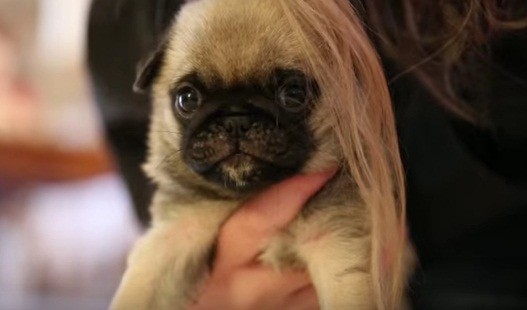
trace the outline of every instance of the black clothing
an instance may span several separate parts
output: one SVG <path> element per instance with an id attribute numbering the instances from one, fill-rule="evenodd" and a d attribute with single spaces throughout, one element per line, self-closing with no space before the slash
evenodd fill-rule
<path id="1" fill-rule="evenodd" d="M 402 154 L 407 173 L 408 191 L 408 212 L 411 235 L 419 254 L 420 266 L 412 286 L 416 309 L 527 309 L 527 203 L 527 31 L 505 36 L 494 43 L 491 59 L 483 72 L 488 75 L 488 88 L 484 90 L 488 105 L 486 109 L 492 125 L 483 129 L 459 120 L 443 111 L 415 80 L 408 78 L 391 85 L 397 115 Z"/>
<path id="2" fill-rule="evenodd" d="M 131 90 L 135 80 L 137 64 L 155 48 L 157 39 L 173 18 L 174 13 L 184 0 L 121 0 L 117 1 L 107 0 L 94 0 L 91 7 L 88 35 L 88 62 L 96 98 L 102 116 L 108 142 L 114 153 L 118 167 L 122 173 L 130 191 L 137 215 L 145 226 L 149 220 L 148 207 L 153 189 L 140 168 L 145 159 L 146 151 L 146 140 L 150 111 L 149 96 L 136 94 Z"/>

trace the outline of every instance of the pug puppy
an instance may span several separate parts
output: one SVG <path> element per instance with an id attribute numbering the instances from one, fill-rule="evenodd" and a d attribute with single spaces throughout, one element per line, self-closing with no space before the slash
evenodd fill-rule
<path id="1" fill-rule="evenodd" d="M 149 157 L 144 169 L 158 187 L 150 209 L 153 219 L 151 227 L 136 245 L 129 258 L 127 270 L 111 306 L 113 310 L 185 309 L 208 274 L 219 229 L 229 216 L 254 194 L 272 184 L 299 173 L 310 173 L 340 167 L 340 171 L 305 207 L 300 215 L 285 231 L 262 250 L 260 261 L 276 268 L 306 268 L 314 283 L 322 309 L 401 309 L 405 267 L 404 206 L 404 188 L 389 97 L 381 66 L 356 14 L 347 1 L 333 0 L 202 0 L 187 2 L 176 16 L 164 42 L 142 68 L 135 86 L 139 90 L 150 90 L 154 106 L 149 137 Z"/>

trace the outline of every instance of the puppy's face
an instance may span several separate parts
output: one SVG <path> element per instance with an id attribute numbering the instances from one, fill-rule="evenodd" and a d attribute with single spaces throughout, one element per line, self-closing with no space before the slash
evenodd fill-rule
<path id="1" fill-rule="evenodd" d="M 177 80 L 171 92 L 172 111 L 182 137 L 179 144 L 183 161 L 190 169 L 205 179 L 235 190 L 245 190 L 258 187 L 274 182 L 299 171 L 309 157 L 313 148 L 312 135 L 309 131 L 307 121 L 314 99 L 314 84 L 300 71 L 277 69 L 263 79 L 249 79 L 230 85 L 225 85 L 220 81 L 208 83 L 201 78 L 198 70 Z"/>
<path id="2" fill-rule="evenodd" d="M 293 35 L 273 0 L 248 1 L 242 0 L 202 0 L 186 5 L 181 11 L 165 45 L 151 62 L 143 75 L 154 79 L 154 112 L 152 129 L 150 135 L 150 156 L 146 171 L 159 182 L 169 182 L 177 181 L 182 184 L 215 189 L 226 189 L 236 192 L 245 192 L 263 187 L 299 172 L 313 156 L 317 145 L 313 124 L 320 94 L 316 82 L 306 72 L 302 57 L 302 51 L 298 49 Z"/>

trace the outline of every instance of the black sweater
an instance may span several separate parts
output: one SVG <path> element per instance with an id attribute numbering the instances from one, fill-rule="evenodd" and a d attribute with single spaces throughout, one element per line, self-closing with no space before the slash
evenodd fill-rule
<path id="1" fill-rule="evenodd" d="M 492 58 L 482 71 L 487 82 L 483 90 L 491 125 L 481 129 L 459 120 L 443 111 L 419 84 L 410 77 L 391 85 L 397 115 L 402 154 L 407 174 L 408 190 L 408 212 L 411 235 L 419 253 L 420 265 L 413 287 L 416 301 L 419 309 L 527 309 L 527 32 L 506 35 L 492 44 Z"/>

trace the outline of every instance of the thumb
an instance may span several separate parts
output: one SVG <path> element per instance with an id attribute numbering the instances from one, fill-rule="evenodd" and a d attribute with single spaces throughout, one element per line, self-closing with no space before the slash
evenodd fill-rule
<path id="1" fill-rule="evenodd" d="M 332 171 L 309 175 L 299 175 L 273 186 L 249 201 L 225 223 L 220 232 L 216 260 L 216 268 L 232 268 L 246 264 L 254 259 L 258 255 L 266 241 L 291 222 L 310 198 L 320 190 L 336 172 Z"/>

